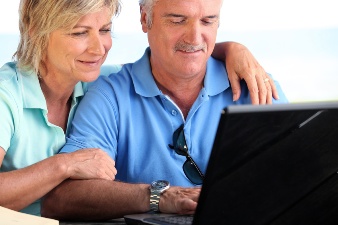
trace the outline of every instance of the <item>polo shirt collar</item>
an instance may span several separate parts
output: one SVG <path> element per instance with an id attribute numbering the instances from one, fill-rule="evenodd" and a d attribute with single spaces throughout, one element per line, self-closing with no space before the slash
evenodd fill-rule
<path id="1" fill-rule="evenodd" d="M 206 92 L 209 96 L 213 96 L 218 94 L 224 91 L 230 87 L 230 84 L 228 79 L 228 75 L 225 68 L 224 63 L 217 60 L 212 57 L 211 56 L 207 62 L 207 66 L 206 75 L 204 81 L 204 87 L 206 91 Z"/>
<path id="2" fill-rule="evenodd" d="M 135 91 L 140 95 L 146 97 L 153 97 L 162 94 L 157 86 L 152 74 L 150 62 L 150 48 L 148 47 L 145 52 L 141 59 L 140 59 L 133 64 L 132 69 L 131 75 L 133 80 Z M 207 63 L 207 69 L 205 78 L 204 82 L 204 86 L 206 91 L 209 96 L 217 95 L 225 90 L 230 86 L 226 70 L 223 62 L 221 62 L 211 57 L 210 57 Z"/>
<path id="3" fill-rule="evenodd" d="M 21 85 L 20 87 L 21 89 L 23 101 L 23 107 L 26 108 L 36 108 L 47 109 L 45 98 L 41 89 L 38 77 L 33 71 L 23 71 L 19 70 L 21 74 L 21 77 L 20 75 L 18 76 L 19 82 Z"/>
<path id="4" fill-rule="evenodd" d="M 133 80 L 135 91 L 140 95 L 146 97 L 153 97 L 159 95 L 161 95 L 161 92 L 157 86 L 153 76 L 152 74 L 150 62 L 150 48 L 148 47 L 145 51 L 144 55 L 137 61 L 133 64 L 132 69 L 131 75 Z"/>

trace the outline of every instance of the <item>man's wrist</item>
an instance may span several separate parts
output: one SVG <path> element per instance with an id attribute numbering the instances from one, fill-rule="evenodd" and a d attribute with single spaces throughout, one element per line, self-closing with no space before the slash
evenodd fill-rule
<path id="1" fill-rule="evenodd" d="M 152 182 L 149 188 L 150 190 L 150 210 L 153 211 L 157 212 L 160 211 L 159 208 L 159 203 L 162 192 L 163 193 L 170 187 L 170 183 L 168 181 L 162 180 L 159 180 Z"/>

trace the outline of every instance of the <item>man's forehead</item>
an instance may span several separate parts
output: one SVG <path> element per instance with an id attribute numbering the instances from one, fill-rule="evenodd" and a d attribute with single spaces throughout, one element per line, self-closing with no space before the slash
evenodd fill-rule
<path id="1" fill-rule="evenodd" d="M 209 13 L 214 14 L 217 12 L 219 12 L 222 5 L 223 0 L 157 0 L 153 10 L 161 9 L 170 13 L 183 14 L 187 14 L 190 12 L 194 13 L 198 11 L 199 12 L 207 14 Z"/>

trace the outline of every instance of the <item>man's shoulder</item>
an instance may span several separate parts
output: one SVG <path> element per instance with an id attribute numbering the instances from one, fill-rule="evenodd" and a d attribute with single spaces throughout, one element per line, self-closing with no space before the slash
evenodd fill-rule
<path id="1" fill-rule="evenodd" d="M 109 76 L 111 74 L 118 73 L 121 69 L 123 65 L 121 64 L 104 64 L 106 65 L 102 65 L 100 71 L 100 75 L 103 76 Z"/>
<path id="2" fill-rule="evenodd" d="M 88 85 L 88 90 L 95 88 L 103 89 L 104 90 L 108 88 L 109 89 L 119 89 L 123 88 L 128 87 L 132 84 L 132 77 L 130 68 L 131 64 L 126 64 L 121 67 L 117 67 L 115 68 L 113 73 L 106 74 L 102 75 L 99 76 L 97 80 Z M 111 68 L 104 68 L 110 70 L 111 72 Z"/>
<path id="3" fill-rule="evenodd" d="M 217 69 L 221 69 L 220 68 L 225 70 L 225 63 L 222 61 L 215 58 L 211 56 L 210 56 L 207 62 L 207 68 Z"/>

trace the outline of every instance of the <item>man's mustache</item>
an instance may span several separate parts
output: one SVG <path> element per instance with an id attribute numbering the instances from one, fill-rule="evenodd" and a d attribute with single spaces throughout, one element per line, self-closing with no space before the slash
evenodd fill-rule
<path id="1" fill-rule="evenodd" d="M 178 51 L 193 52 L 201 50 L 205 52 L 206 50 L 206 45 L 204 44 L 197 45 L 193 45 L 185 43 L 184 43 L 181 42 L 176 44 L 174 49 L 176 53 L 176 51 Z"/>

